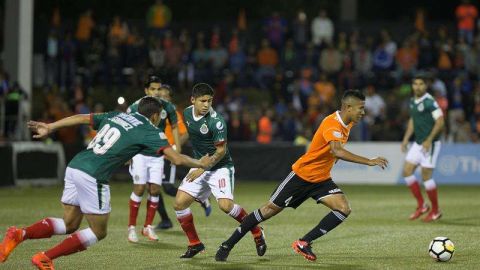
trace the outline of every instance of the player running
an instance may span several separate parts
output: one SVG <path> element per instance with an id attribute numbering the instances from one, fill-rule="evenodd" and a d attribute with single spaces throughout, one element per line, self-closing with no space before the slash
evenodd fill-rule
<path id="1" fill-rule="evenodd" d="M 300 239 L 293 242 L 292 246 L 295 251 L 311 261 L 316 260 L 316 255 L 312 252 L 311 247 L 313 241 L 331 231 L 345 220 L 351 212 L 349 204 L 343 192 L 331 178 L 330 173 L 335 162 L 339 159 L 356 163 L 384 168 L 388 165 L 388 161 L 382 157 L 378 157 L 369 159 L 352 153 L 342 147 L 347 141 L 351 127 L 364 116 L 365 96 L 357 90 L 349 90 L 344 93 L 342 100 L 341 110 L 333 113 L 325 118 L 316 132 L 308 151 L 292 165 L 292 171 L 274 191 L 269 201 L 264 205 L 247 216 L 226 242 L 222 242 L 214 258 L 218 261 L 226 261 L 230 251 L 243 237 L 247 231 L 279 213 L 286 207 L 296 208 L 309 198 L 314 199 L 317 203 L 321 203 L 333 210 L 323 218 L 318 225 Z"/>
<path id="2" fill-rule="evenodd" d="M 155 232 L 152 223 L 158 206 L 163 176 L 164 162 L 163 156 L 144 154 L 137 154 L 132 158 L 129 169 L 134 184 L 129 203 L 128 241 L 135 243 L 139 241 L 135 228 L 139 209 L 143 195 L 148 183 L 148 194 L 146 208 L 146 217 L 142 231 L 142 235 L 146 236 L 149 240 L 158 241 L 158 237 Z M 173 145 L 173 149 L 180 153 L 181 147 L 177 123 L 177 116 L 175 106 L 171 103 L 159 97 L 162 90 L 161 82 L 159 77 L 152 75 L 146 81 L 144 90 L 146 95 L 157 98 L 162 105 L 158 127 L 160 131 L 164 132 L 167 119 L 169 121 L 172 129 Z M 141 98 L 128 107 L 127 112 L 131 113 L 138 111 L 138 105 Z"/>
<path id="3" fill-rule="evenodd" d="M 200 83 L 193 86 L 191 101 L 193 105 L 185 109 L 183 113 L 192 147 L 194 156 L 210 155 L 213 160 L 210 169 L 190 170 L 188 175 L 183 179 L 176 196 L 174 206 L 177 218 L 189 241 L 188 250 L 179 258 L 191 258 L 205 249 L 196 232 L 192 213 L 189 207 L 196 199 L 203 201 L 212 193 L 215 197 L 221 210 L 240 222 L 247 216 L 245 209 L 233 202 L 234 176 L 234 165 L 227 146 L 227 127 L 222 116 L 211 108 L 214 92 L 208 84 Z M 248 229 L 253 234 L 258 256 L 263 256 L 267 248 L 261 227 L 252 226 Z"/>
<path id="4" fill-rule="evenodd" d="M 166 159 L 164 169 L 164 176 L 162 184 L 162 187 L 165 193 L 175 198 L 178 188 L 174 185 L 176 178 L 176 165 L 171 163 Z M 161 220 L 155 229 L 170 229 L 173 225 L 167 213 L 162 195 L 163 194 L 159 193 L 159 200 L 157 210 L 160 216 Z M 188 133 L 182 116 L 178 110 L 176 110 L 177 121 L 180 143 L 182 146 L 188 139 Z M 172 89 L 169 85 L 162 83 L 159 93 L 159 97 L 164 100 L 171 102 Z M 167 118 L 165 129 L 165 133 L 168 141 L 172 146 L 174 143 L 174 139 L 173 137 L 172 126 Z M 211 205 L 208 199 L 203 202 L 199 202 L 204 210 L 207 217 L 211 214 Z"/>
<path id="5" fill-rule="evenodd" d="M 405 181 L 411 192 L 417 201 L 417 207 L 414 213 L 410 215 L 409 220 L 416 220 L 431 208 L 424 201 L 421 191 L 420 185 L 417 181 L 414 173 L 418 165 L 420 165 L 423 182 L 432 207 L 430 213 L 422 220 L 425 222 L 431 222 L 439 219 L 442 215 L 438 205 L 437 188 L 435 181 L 432 177 L 441 146 L 439 139 L 441 131 L 444 126 L 444 117 L 442 111 L 435 100 L 427 91 L 427 83 L 424 77 L 418 76 L 413 79 L 412 86 L 414 96 L 412 98 L 410 102 L 410 118 L 403 139 L 401 149 L 406 153 L 409 140 L 412 135 L 415 135 L 415 139 L 406 156 L 403 174 Z"/>
<path id="6" fill-rule="evenodd" d="M 161 105 L 155 98 L 147 97 L 139 101 L 138 112 L 130 114 L 115 112 L 85 115 L 81 114 L 66 118 L 50 124 L 32 121 L 28 123 L 29 128 L 35 133 L 34 138 L 44 138 L 54 131 L 63 127 L 89 123 L 98 133 L 85 150 L 76 155 L 68 165 L 65 174 L 65 184 L 61 200 L 64 210 L 64 218 L 45 218 L 30 226 L 23 228 L 10 227 L 7 231 L 0 246 L 0 262 L 5 262 L 15 247 L 22 242 L 28 239 L 49 238 L 53 235 L 60 235 L 71 234 L 65 240 L 56 246 L 44 252 L 39 252 L 32 257 L 32 263 L 39 269 L 54 270 L 53 260 L 61 256 L 65 256 L 84 250 L 107 236 L 107 226 L 110 210 L 110 190 L 108 181 L 112 173 L 119 167 L 138 153 L 164 155 L 175 164 L 191 167 L 204 167 L 212 161 L 207 155 L 200 160 L 196 160 L 184 155 L 179 154 L 170 147 L 163 132 L 156 127 L 160 121 Z M 88 222 L 89 228 L 78 231 L 84 215 Z"/>

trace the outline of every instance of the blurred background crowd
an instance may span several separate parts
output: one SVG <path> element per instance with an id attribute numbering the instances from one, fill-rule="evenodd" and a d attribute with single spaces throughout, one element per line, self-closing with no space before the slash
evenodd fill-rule
<path id="1" fill-rule="evenodd" d="M 390 22 L 391 28 L 381 28 L 370 25 L 338 23 L 327 7 L 313 10 L 306 6 L 287 13 L 278 11 L 273 6 L 263 19 L 250 19 L 248 7 L 235 9 L 235 16 L 225 23 L 205 22 L 198 24 L 175 20 L 176 14 L 182 10 L 169 8 L 170 1 L 150 1 L 143 20 L 129 18 L 127 15 L 97 16 L 95 9 L 87 8 L 75 16 L 63 15 L 61 6 L 48 6 L 35 19 L 35 51 L 38 56 L 34 64 L 34 80 L 37 86 L 32 97 L 27 97 L 19 86 L 9 81 L 8 75 L 0 69 L 0 94 L 3 105 L 2 139 L 18 140 L 16 130 L 20 100 L 31 98 L 34 105 L 32 118 L 52 121 L 76 113 L 101 112 L 105 110 L 122 109 L 143 95 L 143 82 L 149 74 L 157 74 L 174 89 L 172 98 L 179 109 L 189 105 L 189 95 L 192 85 L 197 82 L 209 82 L 216 90 L 214 106 L 227 120 L 229 141 L 257 141 L 261 143 L 284 141 L 305 144 L 309 140 L 323 118 L 337 108 L 341 96 L 346 89 L 361 89 L 366 95 L 366 116 L 360 124 L 352 130 L 351 139 L 362 141 L 401 141 L 408 118 L 408 101 L 411 96 L 411 79 L 416 73 L 429 77 L 429 89 L 446 115 L 447 125 L 442 139 L 451 142 L 479 142 L 480 126 L 480 39 L 477 4 L 466 1 L 456 2 L 449 19 L 434 23 L 429 21 L 429 14 L 423 7 L 415 8 L 406 22 Z M 68 145 L 91 138 L 91 130 L 62 129 L 55 137 Z M 126 97 L 127 104 L 115 104 L 119 96 Z"/>

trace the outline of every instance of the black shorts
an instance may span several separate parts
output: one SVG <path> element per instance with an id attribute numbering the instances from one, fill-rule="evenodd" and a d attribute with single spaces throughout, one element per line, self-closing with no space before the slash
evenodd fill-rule
<path id="1" fill-rule="evenodd" d="M 319 204 L 321 199 L 329 195 L 336 194 L 343 194 L 343 192 L 335 183 L 332 179 L 316 183 L 307 182 L 298 176 L 292 171 L 285 179 L 275 190 L 271 195 L 270 202 L 278 206 L 283 208 L 287 207 L 296 208 L 309 198 L 313 199 Z"/>

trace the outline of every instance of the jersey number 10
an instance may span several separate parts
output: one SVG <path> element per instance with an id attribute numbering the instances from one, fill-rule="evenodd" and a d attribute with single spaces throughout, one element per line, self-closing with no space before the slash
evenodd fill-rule
<path id="1" fill-rule="evenodd" d="M 88 145 L 87 149 L 93 149 L 93 152 L 98 155 L 102 155 L 106 153 L 115 143 L 120 137 L 121 133 L 118 129 L 114 127 L 110 127 L 110 125 L 106 124 L 97 134 Z"/>

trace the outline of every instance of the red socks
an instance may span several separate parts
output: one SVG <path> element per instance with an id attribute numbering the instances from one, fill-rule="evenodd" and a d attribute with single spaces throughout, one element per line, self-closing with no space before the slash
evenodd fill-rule
<path id="1" fill-rule="evenodd" d="M 177 219 L 179 222 L 189 241 L 189 246 L 192 246 L 201 243 L 197 234 L 193 220 L 193 216 L 190 209 L 188 207 L 187 209 L 178 211 L 176 211 Z"/>

